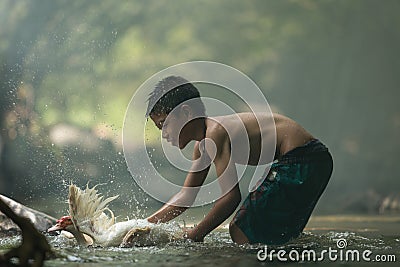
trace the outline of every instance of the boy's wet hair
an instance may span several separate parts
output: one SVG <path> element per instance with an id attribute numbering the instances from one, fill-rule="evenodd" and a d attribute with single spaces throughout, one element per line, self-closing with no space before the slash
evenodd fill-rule
<path id="1" fill-rule="evenodd" d="M 193 99 L 195 100 L 190 102 L 190 106 L 196 113 L 196 115 L 205 115 L 205 108 L 203 102 L 201 101 L 199 92 L 197 88 L 191 83 L 187 80 L 179 76 L 168 76 L 157 83 L 152 93 L 150 93 L 148 100 L 148 105 L 146 113 L 146 118 L 152 114 L 169 114 L 175 107 L 188 100 Z"/>

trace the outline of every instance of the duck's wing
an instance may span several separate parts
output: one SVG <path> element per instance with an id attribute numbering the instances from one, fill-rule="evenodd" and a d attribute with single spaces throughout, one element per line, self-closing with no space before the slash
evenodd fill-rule
<path id="1" fill-rule="evenodd" d="M 111 202 L 119 196 L 110 197 L 103 200 L 103 196 L 97 193 L 96 186 L 92 188 L 86 187 L 86 189 L 82 190 L 72 183 L 69 187 L 69 212 L 77 229 L 88 234 L 102 233 L 114 224 L 115 224 L 115 218 L 113 212 L 106 206 Z M 104 212 L 108 211 L 109 215 Z"/>

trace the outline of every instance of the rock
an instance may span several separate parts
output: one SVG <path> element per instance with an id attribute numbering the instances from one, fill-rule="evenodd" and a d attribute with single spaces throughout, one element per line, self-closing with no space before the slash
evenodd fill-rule
<path id="1" fill-rule="evenodd" d="M 341 207 L 341 211 L 355 213 L 380 214 L 396 214 L 400 213 L 400 193 L 392 193 L 384 195 L 377 192 L 373 189 L 371 189 L 364 192 L 359 193 L 355 193 L 345 199 L 342 203 Z"/>
<path id="2" fill-rule="evenodd" d="M 379 212 L 380 214 L 389 213 L 399 213 L 400 211 L 400 195 L 399 193 L 395 194 L 393 193 L 384 197 L 381 202 L 379 208 Z"/>

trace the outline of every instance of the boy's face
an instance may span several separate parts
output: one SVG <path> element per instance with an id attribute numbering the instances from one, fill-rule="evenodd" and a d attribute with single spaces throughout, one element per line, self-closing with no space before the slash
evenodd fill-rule
<path id="1" fill-rule="evenodd" d="M 159 114 L 150 114 L 150 118 L 152 119 L 158 129 L 162 130 L 162 137 L 172 144 L 170 145 L 176 146 L 182 148 L 187 144 L 184 144 L 183 139 L 184 139 L 182 135 L 181 130 L 186 123 L 184 119 L 175 112 L 168 114 L 163 113 Z"/>

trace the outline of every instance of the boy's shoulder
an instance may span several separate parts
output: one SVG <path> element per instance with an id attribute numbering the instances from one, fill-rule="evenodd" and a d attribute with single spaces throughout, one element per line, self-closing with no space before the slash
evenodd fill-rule
<path id="1" fill-rule="evenodd" d="M 226 124 L 225 117 L 227 116 L 221 116 L 217 117 L 207 117 L 206 122 L 206 138 L 210 138 L 216 141 L 227 136 L 227 131 L 224 126 Z"/>
<path id="2" fill-rule="evenodd" d="M 224 127 L 224 119 L 221 115 L 221 117 L 207 117 L 206 123 L 205 144 L 206 148 L 208 152 L 213 151 L 212 153 L 215 153 L 215 149 L 220 152 L 223 147 L 224 147 L 227 142 L 228 144 L 229 136 L 227 130 L 225 129 L 226 125 Z"/>

